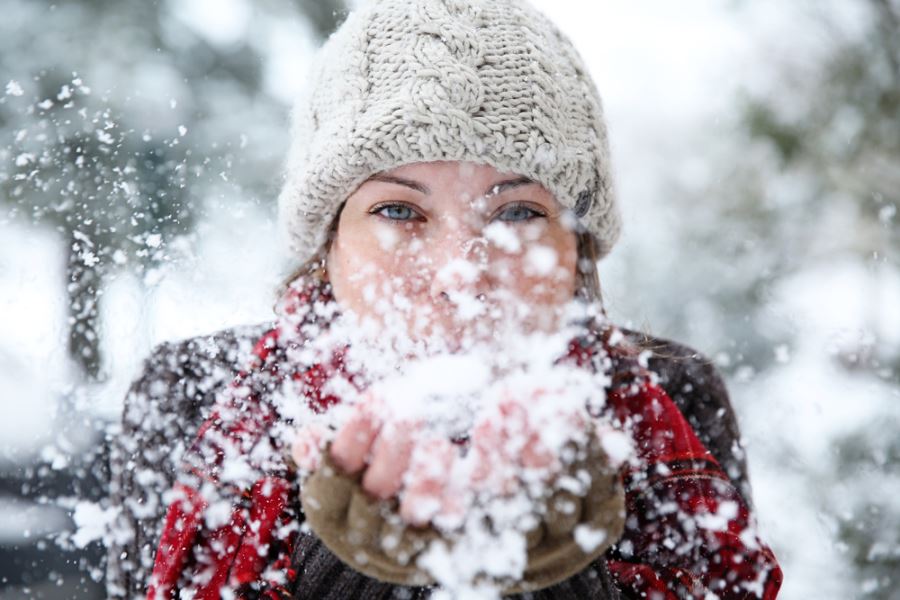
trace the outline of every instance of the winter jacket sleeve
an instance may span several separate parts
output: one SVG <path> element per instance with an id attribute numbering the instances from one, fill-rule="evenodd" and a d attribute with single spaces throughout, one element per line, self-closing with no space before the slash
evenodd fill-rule
<path id="1" fill-rule="evenodd" d="M 710 451 L 742 496 L 747 505 L 752 508 L 752 492 L 747 471 L 746 457 L 736 416 L 723 379 L 712 360 L 688 346 L 663 339 L 644 336 L 640 344 L 652 352 L 649 361 L 649 368 L 660 376 L 660 383 L 698 436 L 702 444 Z"/>
<path id="2" fill-rule="evenodd" d="M 642 349 L 649 351 L 648 368 L 658 375 L 660 384 L 690 424 L 704 446 L 710 451 L 741 494 L 747 504 L 752 507 L 752 492 L 749 480 L 745 452 L 736 416 L 726 387 L 722 377 L 712 360 L 689 346 L 634 330 L 621 328 L 628 339 Z"/>
<path id="3" fill-rule="evenodd" d="M 141 370 L 130 386 L 125 398 L 119 433 L 111 441 L 109 490 L 111 506 L 119 511 L 107 534 L 107 598 L 118 599 L 142 597 L 150 575 L 168 503 L 164 495 L 171 490 L 185 446 L 193 439 L 218 389 L 231 379 L 240 356 L 250 351 L 247 345 L 253 338 L 252 332 L 262 327 L 255 325 L 174 342 L 164 342 L 155 347 L 144 361 Z"/>
<path id="4" fill-rule="evenodd" d="M 665 600 L 718 598 L 724 600 L 774 599 L 781 585 L 782 573 L 773 553 L 758 537 L 750 506 L 667 393 L 661 387 L 644 382 L 636 393 L 635 384 L 611 391 L 608 398 L 608 405 L 620 423 L 633 434 L 638 459 L 625 473 L 627 519 L 625 533 L 608 555 L 610 569 L 626 598 L 656 597 Z"/>

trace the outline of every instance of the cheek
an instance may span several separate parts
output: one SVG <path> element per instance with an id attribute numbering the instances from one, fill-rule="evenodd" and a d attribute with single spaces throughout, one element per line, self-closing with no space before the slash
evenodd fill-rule
<path id="1" fill-rule="evenodd" d="M 374 305 L 380 300 L 398 294 L 408 297 L 413 297 L 421 293 L 429 279 L 428 272 L 429 263 L 422 240 L 405 232 L 398 232 L 391 226 L 384 226 L 351 235 L 338 236 L 333 246 L 329 259 L 329 273 L 336 299 L 359 314 L 364 315 L 372 313 Z"/>
<path id="2" fill-rule="evenodd" d="M 417 234 L 404 236 L 390 254 L 393 275 L 399 278 L 397 283 L 402 285 L 403 292 L 419 294 L 425 291 L 433 274 L 435 261 L 432 255 L 432 248 L 424 236 Z"/>
<path id="3" fill-rule="evenodd" d="M 384 272 L 388 265 L 382 264 L 382 255 L 372 251 L 372 247 L 362 239 L 344 234 L 336 239 L 329 254 L 328 275 L 336 300 L 342 305 L 362 315 L 366 314 L 365 308 L 369 299 L 375 291 L 373 285 L 377 280 L 377 273 Z"/>

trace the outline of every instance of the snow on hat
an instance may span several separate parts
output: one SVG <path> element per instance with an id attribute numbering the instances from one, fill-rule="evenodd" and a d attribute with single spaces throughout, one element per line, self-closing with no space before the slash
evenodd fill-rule
<path id="1" fill-rule="evenodd" d="M 546 17 L 524 0 L 372 0 L 352 12 L 320 49 L 310 69 L 308 83 L 293 112 L 293 124 L 284 184 L 279 197 L 278 222 L 292 260 L 306 261 L 320 249 L 342 202 L 372 174 L 410 163 L 442 160 L 471 161 L 525 176 L 544 185 L 597 238 L 601 257 L 606 255 L 619 237 L 621 222 L 613 187 L 607 131 L 599 92 L 571 41 Z"/>

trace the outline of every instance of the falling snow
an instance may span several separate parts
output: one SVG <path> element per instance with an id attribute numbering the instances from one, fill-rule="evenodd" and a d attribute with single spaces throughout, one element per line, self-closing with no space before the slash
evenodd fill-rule
<path id="1" fill-rule="evenodd" d="M 5 89 L 5 93 L 11 96 L 22 96 L 24 92 L 22 88 L 18 82 L 14 80 L 10 80 L 6 85 Z"/>
<path id="2" fill-rule="evenodd" d="M 242 0 L 225 2 L 218 31 L 198 1 L 140 24 L 122 8 L 106 15 L 83 2 L 49 8 L 22 0 L 13 0 L 1 25 L 0 58 L 7 75 L 0 102 L 0 390 L 4 399 L 0 449 L 4 489 L 0 499 L 0 545 L 31 562 L 0 567 L 0 597 L 122 597 L 102 588 L 107 560 L 101 548 L 144 544 L 131 565 L 147 578 L 161 509 L 176 499 L 169 480 L 191 440 L 170 405 L 175 397 L 204 410 L 250 348 L 251 333 L 227 352 L 207 339 L 191 346 L 159 345 L 238 326 L 256 335 L 271 318 L 272 290 L 291 265 L 278 265 L 272 212 L 287 107 L 302 87 L 302 58 L 315 44 L 295 8 L 252 7 Z M 877 88 L 892 62 L 873 50 L 884 36 L 867 34 L 865 7 L 822 2 L 821 17 L 841 28 L 842 36 L 816 36 L 815 23 L 770 0 L 732 11 L 699 7 L 650 13 L 618 0 L 591 20 L 561 3 L 535 2 L 577 37 L 604 96 L 625 223 L 623 241 L 600 266 L 604 299 L 615 321 L 685 342 L 714 360 L 731 396 L 750 469 L 759 535 L 771 544 L 786 574 L 783 598 L 850 597 L 894 600 L 900 521 L 896 492 L 900 278 L 897 261 L 896 113 L 882 114 L 894 90 Z M 568 371 L 537 367 L 560 342 L 544 338 L 503 353 L 477 350 L 430 356 L 396 370 L 384 346 L 358 355 L 385 378 L 376 386 L 397 416 L 424 417 L 459 431 L 480 420 L 509 387 L 563 382 L 573 390 L 589 387 Z M 446 295 L 463 321 L 516 313 L 501 294 L 467 294 L 465 284 L 502 278 L 477 257 L 525 254 L 526 277 L 552 275 L 560 258 L 552 248 L 522 239 L 511 224 L 496 222 L 483 229 L 483 247 L 459 248 L 465 259 L 447 261 L 428 284 L 460 286 Z M 516 527 L 489 531 L 471 526 L 459 543 L 431 545 L 420 562 L 445 588 L 434 597 L 494 598 L 498 590 L 473 575 L 521 573 L 527 540 Z M 739 506 L 725 501 L 702 515 L 688 517 L 666 502 L 658 505 L 686 526 L 723 533 Z M 603 427 L 600 442 L 612 465 L 626 465 L 636 452 L 632 437 L 614 427 Z M 536 403 L 533 418 L 542 418 L 541 443 L 558 450 L 573 434 L 545 404 Z M 311 414 L 286 395 L 284 413 L 336 427 L 348 413 Z M 138 492 L 113 491 L 106 470 L 111 461 L 129 471 Z M 579 525 L 572 539 L 585 550 L 606 542 L 606 531 Z M 223 480 L 242 482 L 252 474 L 250 463 L 237 457 L 224 465 Z M 211 528 L 227 523 L 232 504 L 216 501 L 203 516 Z M 381 230 L 376 243 L 387 252 L 404 244 L 396 230 Z M 551 145 L 539 145 L 535 164 L 559 159 Z M 399 294 L 384 304 L 408 312 L 414 304 Z M 526 521 L 528 502 L 502 508 Z M 190 40 L 206 49 L 185 59 L 182 45 Z M 738 533 L 749 548 L 758 542 L 755 528 Z M 144 448 L 131 447 L 137 431 L 152 435 Z M 672 31 L 687 32 L 692 44 L 674 44 Z M 133 32 L 155 28 L 150 46 Z M 665 111 L 648 89 L 665 89 Z M 575 476 L 558 484 L 576 491 L 582 483 Z M 254 13 L 253 26 L 227 16 Z M 714 418 L 726 423 L 731 413 L 719 409 Z M 841 61 L 819 65 L 832 51 Z M 276 430 L 288 441 L 295 427 Z M 504 368 L 522 377 L 496 377 Z"/>

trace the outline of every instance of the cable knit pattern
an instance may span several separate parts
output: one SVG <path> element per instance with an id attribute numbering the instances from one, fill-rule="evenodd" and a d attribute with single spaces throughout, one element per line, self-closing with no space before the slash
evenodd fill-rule
<path id="1" fill-rule="evenodd" d="M 293 260 L 305 261 L 324 243 L 329 226 L 343 200 L 371 174 L 414 162 L 454 160 L 488 164 L 501 171 L 521 174 L 541 183 L 597 237 L 602 255 L 607 254 L 619 237 L 621 221 L 615 198 L 607 132 L 600 96 L 576 49 L 558 27 L 524 0 L 372 0 L 351 14 L 321 48 L 311 68 L 307 87 L 294 109 L 291 146 L 278 208 L 281 231 Z"/>

